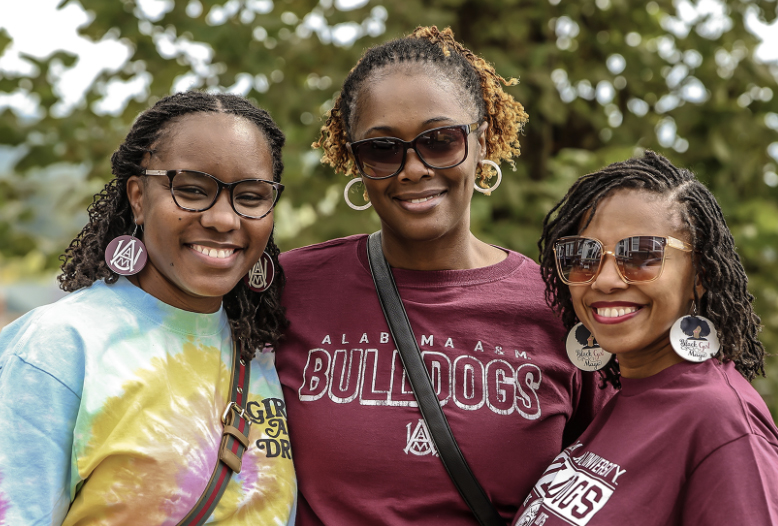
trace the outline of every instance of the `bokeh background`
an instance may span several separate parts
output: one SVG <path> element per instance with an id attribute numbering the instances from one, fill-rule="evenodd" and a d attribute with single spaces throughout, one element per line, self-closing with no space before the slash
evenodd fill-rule
<path id="1" fill-rule="evenodd" d="M 356 212 L 346 207 L 341 193 L 347 180 L 319 163 L 319 153 L 310 148 L 344 78 L 366 46 L 408 33 L 418 25 L 450 26 L 461 41 L 491 62 L 504 77 L 520 78 L 520 84 L 506 89 L 525 105 L 530 117 L 515 170 L 503 165 L 503 185 L 490 197 L 475 195 L 472 206 L 473 230 L 483 240 L 536 256 L 542 217 L 578 176 L 652 148 L 693 171 L 717 196 L 735 238 L 764 327 L 762 338 L 770 354 L 778 349 L 778 29 L 776 0 L 449 0 L 26 0 L 0 0 L 0 326 L 29 309 L 58 298 L 55 279 L 61 252 L 86 221 L 86 206 L 111 176 L 109 159 L 138 113 L 165 94 L 188 89 L 224 90 L 246 96 L 269 111 L 286 133 L 284 194 L 276 213 L 276 239 L 283 250 L 349 234 L 378 230 L 379 222 L 373 211 Z M 778 417 L 778 358 L 770 356 L 766 377 L 754 384 Z"/>

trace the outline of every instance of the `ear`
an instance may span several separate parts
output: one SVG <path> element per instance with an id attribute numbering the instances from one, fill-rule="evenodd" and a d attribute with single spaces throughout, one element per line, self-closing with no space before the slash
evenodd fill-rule
<path id="1" fill-rule="evenodd" d="M 127 180 L 126 189 L 129 203 L 133 213 L 135 223 L 141 226 L 144 222 L 143 200 L 145 189 L 144 183 L 139 176 L 132 176 Z"/>
<path id="2" fill-rule="evenodd" d="M 476 133 L 479 146 L 478 162 L 483 161 L 486 157 L 487 152 L 486 143 L 486 138 L 488 127 L 489 126 L 488 122 L 484 121 L 478 128 Z"/>
<path id="3" fill-rule="evenodd" d="M 702 283 L 701 276 L 699 273 L 695 273 L 694 280 L 694 288 L 696 292 L 698 298 L 702 298 L 706 291 Z"/>

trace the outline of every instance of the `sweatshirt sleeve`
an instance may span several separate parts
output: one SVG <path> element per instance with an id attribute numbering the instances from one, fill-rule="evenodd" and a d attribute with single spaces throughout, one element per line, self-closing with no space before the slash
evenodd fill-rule
<path id="1" fill-rule="evenodd" d="M 0 332 L 0 524 L 6 526 L 61 525 L 71 502 L 71 476 L 73 431 L 80 404 L 80 397 L 44 363 L 35 363 L 40 355 L 40 346 L 52 343 L 33 325 L 9 337 L 13 330 Z M 49 353 L 55 356 L 49 365 L 63 365 L 58 359 L 71 353 L 55 353 L 49 348 Z M 73 342 L 62 342 L 64 347 L 72 347 Z M 79 363 L 70 363 L 70 367 L 78 367 Z"/>
<path id="2" fill-rule="evenodd" d="M 567 447 L 579 437 L 592 421 L 597 414 L 615 394 L 616 390 L 608 383 L 604 388 L 600 388 L 601 381 L 599 373 L 576 371 L 574 387 L 573 412 L 564 429 L 563 442 L 563 448 Z"/>
<path id="3" fill-rule="evenodd" d="M 771 443 L 762 436 L 749 434 L 730 442 L 711 453 L 695 470 L 687 483 L 683 506 L 683 525 L 729 526 L 733 524 L 746 524 L 750 526 L 768 526 L 778 524 L 778 444 Z"/>

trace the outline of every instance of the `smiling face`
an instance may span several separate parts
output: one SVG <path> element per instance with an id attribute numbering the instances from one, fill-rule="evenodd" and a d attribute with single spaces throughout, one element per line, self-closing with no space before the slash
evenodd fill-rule
<path id="1" fill-rule="evenodd" d="M 401 244 L 439 240 L 454 244 L 461 243 L 470 236 L 470 202 L 473 194 L 476 166 L 485 153 L 484 124 L 479 130 L 468 136 L 468 155 L 464 162 L 453 168 L 442 170 L 431 169 L 424 165 L 413 150 L 408 151 L 403 170 L 396 176 L 381 180 L 363 179 L 371 202 L 381 220 L 385 243 Z M 470 124 L 478 120 L 477 112 L 470 108 L 469 95 L 440 76 L 430 74 L 429 68 L 395 67 L 377 71 L 375 80 L 369 83 L 359 97 L 355 119 L 351 131 L 352 141 L 378 137 L 394 137 L 409 141 L 425 130 L 444 126 Z"/>
<path id="2" fill-rule="evenodd" d="M 689 314 L 694 297 L 694 274 L 691 254 L 666 247 L 664 271 L 656 281 L 647 283 L 627 284 L 618 275 L 615 262 L 610 255 L 606 255 L 598 276 L 590 285 L 569 286 L 572 302 L 577 316 L 593 334 L 602 348 L 618 356 L 622 377 L 647 377 L 681 360 L 673 351 L 668 338 L 671 325 L 680 317 Z M 616 191 L 601 201 L 591 222 L 579 235 L 599 239 L 607 250 L 613 250 L 614 245 L 623 238 L 638 235 L 670 236 L 689 242 L 688 235 L 683 228 L 676 204 L 666 198 L 646 191 L 625 189 Z M 698 288 L 698 295 L 702 295 L 702 289 Z"/>
<path id="3" fill-rule="evenodd" d="M 202 212 L 189 212 L 178 207 L 171 197 L 169 179 L 163 176 L 130 177 L 126 186 L 136 222 L 143 226 L 143 240 L 148 252 L 148 264 L 137 276 L 140 287 L 167 304 L 186 310 L 197 312 L 215 312 L 219 307 L 223 296 L 229 292 L 258 260 L 265 248 L 273 228 L 273 212 L 260 219 L 250 219 L 237 216 L 230 204 L 228 191 L 222 190 L 212 208 Z M 154 148 L 156 152 L 144 161 L 145 169 L 156 170 L 189 169 L 208 173 L 226 183 L 252 178 L 273 180 L 273 162 L 268 142 L 260 130 L 248 120 L 236 116 L 213 113 L 196 113 L 184 117 L 171 125 Z"/>

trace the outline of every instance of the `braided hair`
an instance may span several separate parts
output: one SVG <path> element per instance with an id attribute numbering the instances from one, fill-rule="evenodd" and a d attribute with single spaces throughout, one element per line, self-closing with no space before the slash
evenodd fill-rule
<path id="1" fill-rule="evenodd" d="M 62 272 L 58 277 L 61 289 L 70 292 L 89 286 L 96 281 L 103 280 L 110 285 L 120 278 L 105 264 L 104 253 L 110 241 L 116 237 L 130 232 L 135 225 L 126 189 L 128 178 L 142 173 L 144 156 L 158 151 L 178 122 L 186 115 L 198 113 L 222 113 L 247 119 L 259 129 L 267 140 L 273 161 L 273 180 L 279 183 L 283 169 L 281 150 L 285 142 L 284 135 L 266 111 L 256 107 L 242 97 L 228 94 L 213 94 L 195 91 L 166 96 L 138 116 L 124 141 L 111 157 L 113 178 L 94 199 L 88 210 L 89 222 L 71 243 L 60 258 Z M 223 305 L 232 327 L 234 336 L 244 342 L 243 351 L 245 358 L 253 358 L 257 348 L 276 344 L 283 330 L 288 324 L 279 300 L 286 279 L 278 261 L 279 250 L 271 234 L 266 249 L 277 270 L 270 288 L 261 294 L 251 292 L 242 280 L 224 296 Z"/>
<path id="2" fill-rule="evenodd" d="M 723 362 L 732 361 L 740 373 L 750 382 L 757 375 L 764 375 L 764 347 L 757 337 L 762 322 L 753 309 L 754 296 L 747 291 L 747 278 L 722 212 L 712 193 L 688 170 L 675 167 L 667 158 L 647 149 L 643 158 L 614 163 L 599 171 L 583 176 L 576 181 L 564 197 L 544 218 L 542 235 L 539 241 L 541 274 L 546 285 L 546 300 L 553 310 L 561 316 L 564 326 L 569 330 L 578 322 L 573 306 L 569 289 L 558 276 L 555 264 L 554 243 L 559 238 L 577 234 L 589 224 L 597 210 L 598 204 L 616 190 L 632 189 L 650 192 L 668 198 L 676 205 L 691 241 L 694 271 L 706 291 L 697 301 L 699 314 L 711 320 L 718 329 L 721 346 L 716 358 Z M 600 373 L 604 381 L 620 388 L 618 361 L 614 357 Z"/>
<path id="3" fill-rule="evenodd" d="M 514 85 L 519 82 L 515 79 L 506 80 L 495 72 L 494 67 L 455 40 L 450 28 L 439 31 L 437 27 L 418 27 L 410 35 L 368 49 L 348 75 L 322 129 L 320 138 L 312 147 L 324 149 L 322 162 L 347 175 L 359 176 L 345 144 L 352 140 L 351 132 L 354 124 L 358 100 L 375 76 L 379 69 L 417 64 L 431 68 L 433 73 L 443 74 L 447 79 L 457 81 L 478 115 L 479 121 L 485 121 L 489 124 L 486 134 L 486 159 L 500 163 L 503 159 L 513 165 L 513 158 L 520 155 L 519 135 L 528 119 L 523 106 L 502 89 L 502 85 Z M 481 186 L 492 176 L 491 172 L 482 169 L 479 177 Z"/>

